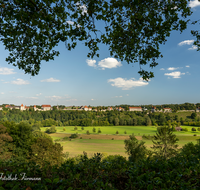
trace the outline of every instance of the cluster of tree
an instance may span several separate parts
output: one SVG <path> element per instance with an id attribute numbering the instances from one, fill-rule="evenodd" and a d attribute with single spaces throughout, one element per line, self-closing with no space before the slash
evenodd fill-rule
<path id="1" fill-rule="evenodd" d="M 17 163 L 34 161 L 41 166 L 48 162 L 52 165 L 58 164 L 59 165 L 64 161 L 65 157 L 63 153 L 63 147 L 58 143 L 54 144 L 52 138 L 48 135 L 42 132 L 36 127 L 31 127 L 29 124 L 22 122 L 18 124 L 11 122 L 5 121 L 7 122 L 1 122 L 0 127 L 0 159 L 6 161 L 4 160 L 8 160 Z"/>
<path id="2" fill-rule="evenodd" d="M 144 125 L 144 126 L 159 125 L 174 125 L 178 126 L 183 125 L 188 125 L 186 124 L 188 121 L 190 126 L 192 122 L 195 126 L 199 126 L 200 118 L 197 113 L 193 113 L 185 118 L 179 117 L 176 113 L 171 114 L 167 113 L 151 113 L 147 114 L 147 112 L 126 112 L 114 110 L 115 111 L 97 112 L 75 111 L 52 110 L 43 112 L 37 111 L 31 111 L 10 110 L 5 111 L 0 111 L 0 121 L 12 121 L 18 123 L 22 121 L 26 122 L 31 125 L 36 125 L 40 127 L 61 126 L 105 126 L 116 125 L 114 126 L 123 125 L 139 126 Z"/>

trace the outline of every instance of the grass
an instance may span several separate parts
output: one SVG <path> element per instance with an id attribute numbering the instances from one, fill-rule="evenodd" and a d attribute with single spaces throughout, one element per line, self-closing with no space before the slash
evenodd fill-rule
<path id="1" fill-rule="evenodd" d="M 63 147 L 63 152 L 69 152 L 69 157 L 73 157 L 83 153 L 83 151 L 87 152 L 89 157 L 98 152 L 100 153 L 104 153 L 108 155 L 114 155 L 119 154 L 123 156 L 128 157 L 128 156 L 125 152 L 124 144 L 124 140 L 129 138 L 129 134 L 130 136 L 133 132 L 138 140 L 142 140 L 142 134 L 149 135 L 155 135 L 157 131 L 155 126 L 99 126 L 95 127 L 96 129 L 100 128 L 102 132 L 101 134 L 94 133 L 92 132 L 93 126 L 85 127 L 82 132 L 81 127 L 77 126 L 79 130 L 75 131 L 74 126 L 56 127 L 57 132 L 49 135 L 54 139 L 60 139 L 64 137 L 68 137 L 72 134 L 78 132 L 79 137 L 70 141 L 58 141 Z M 183 128 L 187 128 L 190 130 L 187 132 L 182 131 L 178 132 L 174 132 L 179 140 L 178 143 L 180 149 L 184 144 L 191 142 L 196 143 L 196 139 L 200 139 L 200 131 L 193 132 L 191 129 L 194 126 L 182 126 Z M 153 144 L 151 140 L 143 140 L 149 150 Z M 40 131 L 45 131 L 47 127 L 43 127 Z M 90 131 L 90 135 L 87 135 L 86 132 L 88 130 Z M 62 131 L 64 127 L 67 131 Z M 124 131 L 128 132 L 125 136 Z M 116 131 L 120 132 L 116 135 Z M 195 134 L 198 136 L 193 136 Z M 82 139 L 79 138 L 82 137 Z"/>

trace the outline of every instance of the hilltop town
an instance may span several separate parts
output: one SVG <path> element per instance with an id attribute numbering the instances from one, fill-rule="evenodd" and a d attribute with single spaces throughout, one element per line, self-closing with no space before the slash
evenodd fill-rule
<path id="1" fill-rule="evenodd" d="M 90 111 L 110 111 L 114 110 L 121 111 L 137 111 L 141 112 L 146 111 L 154 113 L 155 112 L 172 112 L 172 109 L 170 108 L 162 108 L 162 109 L 154 107 L 153 105 L 151 109 L 148 109 L 144 107 L 131 107 L 127 106 L 125 110 L 125 108 L 113 106 L 114 107 L 96 106 L 98 107 L 86 106 L 67 106 L 69 107 L 61 106 L 42 105 L 40 106 L 36 105 L 32 106 L 28 106 L 21 104 L 21 106 L 9 105 L 5 105 L 0 107 L 0 110 L 3 110 L 3 108 L 10 109 L 17 109 L 22 111 L 29 110 L 30 110 L 30 108 L 35 111 L 40 111 L 59 110 L 67 110 Z M 193 111 L 200 112 L 200 107 L 197 107 L 196 110 L 178 110 L 178 112 L 187 111 Z"/>

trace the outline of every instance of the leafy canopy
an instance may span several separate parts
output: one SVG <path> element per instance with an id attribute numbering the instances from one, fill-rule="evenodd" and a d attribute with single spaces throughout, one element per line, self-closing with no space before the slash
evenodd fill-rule
<path id="1" fill-rule="evenodd" d="M 158 1 L 152 0 L 108 0 L 84 0 L 80 1 L 76 0 L 11 0 L 0 0 L 0 40 L 10 53 L 6 60 L 10 64 L 22 69 L 27 73 L 33 76 L 38 74 L 40 70 L 41 61 L 45 61 L 54 60 L 54 57 L 59 55 L 59 52 L 53 49 L 61 42 L 65 42 L 67 49 L 70 50 L 76 47 L 78 41 L 84 41 L 89 50 L 88 57 L 92 58 L 95 56 L 99 57 L 98 51 L 100 42 L 109 46 L 110 55 L 123 61 L 124 60 L 128 63 L 139 62 L 140 68 L 139 74 L 146 80 L 155 76 L 152 72 L 143 70 L 140 66 L 150 64 L 151 69 L 157 65 L 156 59 L 162 57 L 159 46 L 165 43 L 167 38 L 172 30 L 177 30 L 182 32 L 186 28 L 188 21 L 186 18 L 192 14 L 189 6 L 188 8 L 187 0 L 162 0 Z M 96 21 L 103 21 L 105 24 L 104 31 L 100 31 L 97 27 Z M 194 35 L 199 36 L 196 33 Z"/>

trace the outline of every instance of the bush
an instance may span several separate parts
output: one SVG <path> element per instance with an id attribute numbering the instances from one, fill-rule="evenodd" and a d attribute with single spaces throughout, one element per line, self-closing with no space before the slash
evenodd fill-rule
<path id="1" fill-rule="evenodd" d="M 197 136 L 195 133 L 193 136 Z"/>
<path id="2" fill-rule="evenodd" d="M 81 129 L 84 130 L 84 127 L 82 125 Z"/>
<path id="3" fill-rule="evenodd" d="M 89 130 L 87 130 L 86 134 L 89 135 L 90 135 Z"/>
<path id="4" fill-rule="evenodd" d="M 183 128 L 182 130 L 187 132 L 188 130 L 189 132 L 188 128 Z"/>
<path id="5" fill-rule="evenodd" d="M 125 132 L 124 130 L 124 134 L 127 134 L 126 130 Z"/>
<path id="6" fill-rule="evenodd" d="M 196 128 L 193 127 L 191 130 L 192 131 L 196 131 Z"/>
<path id="7" fill-rule="evenodd" d="M 61 139 L 64 141 L 69 140 L 69 137 L 65 137 Z"/>
<path id="8" fill-rule="evenodd" d="M 44 132 L 49 134 L 52 133 L 56 133 L 56 131 L 57 131 L 55 126 L 53 126 L 49 128 Z"/>
<path id="9" fill-rule="evenodd" d="M 114 138 L 113 138 L 110 140 L 114 140 Z"/>
<path id="10" fill-rule="evenodd" d="M 76 134 L 70 134 L 72 135 L 68 138 L 77 138 L 79 136 Z"/>
<path id="11" fill-rule="evenodd" d="M 101 133 L 100 127 L 98 130 L 98 133 Z"/>
<path id="12" fill-rule="evenodd" d="M 82 137 L 79 138 L 82 139 Z"/>
<path id="13" fill-rule="evenodd" d="M 96 128 L 93 128 L 93 132 L 95 133 L 96 132 Z"/>
<path id="14" fill-rule="evenodd" d="M 119 134 L 118 130 L 117 132 L 116 130 L 116 134 Z"/>
<path id="15" fill-rule="evenodd" d="M 200 131 L 200 127 L 198 127 L 197 130 Z"/>
<path id="16" fill-rule="evenodd" d="M 64 129 L 63 127 L 63 131 L 66 131 L 65 127 Z"/>
<path id="17" fill-rule="evenodd" d="M 77 125 L 76 127 L 75 125 L 74 130 L 78 130 Z"/>

